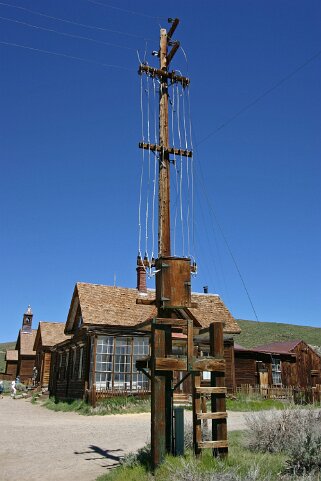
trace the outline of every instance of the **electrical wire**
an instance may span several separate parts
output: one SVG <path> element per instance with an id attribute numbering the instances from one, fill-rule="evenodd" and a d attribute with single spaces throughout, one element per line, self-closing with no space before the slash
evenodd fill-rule
<path id="1" fill-rule="evenodd" d="M 228 241 L 220 224 L 217 216 L 209 200 L 203 174 L 200 163 L 198 163 L 199 167 L 200 177 L 203 186 L 202 190 L 203 192 L 209 208 L 209 211 L 212 215 L 212 219 L 214 220 L 218 227 L 228 251 L 231 258 L 237 271 L 251 306 L 255 317 L 258 323 L 258 317 L 251 297 L 237 262 Z"/>
<path id="2" fill-rule="evenodd" d="M 283 84 L 290 79 L 300 71 L 321 55 L 321 50 L 320 50 L 308 59 L 303 63 L 269 88 L 257 97 L 243 107 L 231 117 L 207 135 L 197 143 L 197 147 L 198 146 L 207 140 L 228 125 L 237 118 L 256 104 L 261 100 Z"/>
<path id="3" fill-rule="evenodd" d="M 90 41 L 94 43 L 101 44 L 107 46 L 125 49 L 127 50 L 136 51 L 134 48 L 116 44 L 108 42 L 103 41 L 89 37 L 74 34 L 70 34 L 65 32 L 60 32 L 54 29 L 44 27 L 24 22 L 18 20 L 0 16 L 0 20 L 3 20 L 19 24 L 25 26 L 27 26 L 32 28 L 41 30 L 72 38 Z"/>
<path id="4" fill-rule="evenodd" d="M 21 6 L 8 4 L 4 2 L 0 2 L 0 5 L 21 10 L 32 14 L 58 21 L 85 28 L 108 32 L 128 36 L 138 38 L 145 40 L 145 37 L 127 32 L 111 29 L 110 28 L 76 22 L 72 20 L 66 19 L 59 17 L 57 17 L 27 8 Z"/>
<path id="5" fill-rule="evenodd" d="M 175 170 L 175 176 L 176 198 L 175 206 L 174 221 L 174 237 L 173 244 L 174 252 L 174 256 L 176 256 L 176 246 L 177 226 L 178 204 L 179 193 L 178 182 L 178 174 L 176 154 L 174 152 L 174 162 L 173 162 Z M 173 86 L 172 93 L 172 101 L 170 102 L 171 108 L 171 123 L 172 141 L 172 145 L 175 150 L 176 143 L 175 139 L 174 116 L 175 112 L 176 114 L 175 105 L 176 105 L 175 100 L 175 89 Z"/>
<path id="6" fill-rule="evenodd" d="M 157 156 L 155 151 L 154 160 L 154 166 L 153 189 L 152 212 L 152 247 L 151 258 L 154 259 L 155 253 L 155 210 L 156 188 L 157 165 Z M 154 140 L 156 146 L 157 144 L 157 127 L 156 104 L 156 86 L 155 79 L 153 76 L 153 102 L 154 108 L 153 106 L 154 114 Z"/>
<path id="7" fill-rule="evenodd" d="M 139 197 L 138 220 L 138 254 L 141 258 L 142 257 L 141 252 L 141 235 L 142 231 L 141 218 L 142 193 L 143 180 L 144 174 L 144 149 L 142 149 L 142 163 L 141 167 L 140 186 Z M 142 141 L 144 144 L 144 122 L 143 99 L 143 78 L 141 74 L 140 89 L 140 99 L 141 121 L 141 127 Z M 138 52 L 137 53 L 139 56 Z"/>
<path id="8" fill-rule="evenodd" d="M 86 0 L 90 3 L 99 6 L 107 8 L 109 8 L 133 15 L 135 15 L 157 20 L 161 19 L 165 19 L 162 17 L 154 16 L 147 14 L 135 11 L 133 11 L 119 7 L 104 3 L 102 3 L 96 0 Z"/>
<path id="9" fill-rule="evenodd" d="M 182 193 L 183 185 L 183 163 L 182 156 L 180 153 L 180 180 L 179 184 L 180 202 L 180 218 L 181 222 L 182 240 L 182 253 L 184 257 L 185 255 L 185 241 L 184 230 L 183 207 L 183 191 Z M 179 148 L 182 149 L 181 133 L 180 126 L 180 105 L 178 85 L 176 86 L 177 92 L 177 124 L 178 132 L 179 144 Z"/>
<path id="10" fill-rule="evenodd" d="M 133 70 L 126 67 L 114 64 L 108 64 L 99 62 L 94 60 L 76 56 L 74 56 L 67 54 L 55 52 L 37 48 L 15 43 L 3 41 L 0 41 L 0 44 L 6 46 L 21 48 L 42 53 L 58 56 L 65 58 L 69 58 L 75 60 L 81 61 L 92 64 L 97 65 L 104 67 L 111 68 L 115 68 L 124 70 L 132 72 Z"/>
<path id="11" fill-rule="evenodd" d="M 187 89 L 188 104 L 189 122 L 189 127 L 190 143 L 192 154 L 193 154 L 191 158 L 191 201 L 192 205 L 191 210 L 192 211 L 191 215 L 192 219 L 192 242 L 193 246 L 194 256 L 196 256 L 195 241 L 195 233 L 194 200 L 194 154 L 192 130 L 191 112 L 190 93 L 190 88 L 188 84 Z M 185 53 L 183 49 L 183 51 L 187 60 L 186 54 Z"/>
<path id="12" fill-rule="evenodd" d="M 189 258 L 190 256 L 190 182 L 189 161 L 189 157 L 187 156 L 185 161 L 186 165 L 186 170 L 187 192 L 187 214 L 186 218 L 187 232 L 187 253 Z M 185 89 L 181 86 L 182 95 L 183 113 L 183 123 L 184 131 L 185 145 L 185 149 L 188 150 L 187 132 L 186 125 L 185 99 Z"/>
<path id="13" fill-rule="evenodd" d="M 150 188 L 151 166 L 151 152 L 150 145 L 151 141 L 150 136 L 150 97 L 149 80 L 149 76 L 146 76 L 146 83 L 147 87 L 145 90 L 147 97 L 147 141 L 149 145 L 148 152 L 148 174 L 147 185 L 146 202 L 145 225 L 145 246 L 146 244 L 145 252 L 145 256 L 149 260 L 148 249 L 148 235 L 149 213 L 149 204 Z"/>

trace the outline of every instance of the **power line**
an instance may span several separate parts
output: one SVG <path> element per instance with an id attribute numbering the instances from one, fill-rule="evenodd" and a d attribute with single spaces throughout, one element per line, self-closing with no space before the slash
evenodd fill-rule
<path id="1" fill-rule="evenodd" d="M 231 258 L 237 271 L 251 306 L 256 319 L 258 322 L 258 317 L 252 300 L 239 267 L 228 241 L 220 224 L 217 216 L 211 204 L 208 196 L 206 187 L 202 170 L 200 162 L 198 162 L 201 181 L 203 185 L 203 192 L 209 208 L 210 212 L 218 227 Z"/>
<path id="2" fill-rule="evenodd" d="M 207 140 L 225 127 L 241 115 L 246 111 L 256 104 L 262 99 L 268 95 L 277 88 L 291 78 L 296 74 L 321 55 L 321 50 L 320 50 L 291 72 L 261 94 L 252 101 L 247 104 L 243 107 L 235 114 L 209 134 L 199 141 L 197 145 L 199 145 Z"/>
<path id="3" fill-rule="evenodd" d="M 87 0 L 88 2 L 98 6 L 109 8 L 133 15 L 135 15 L 158 20 L 164 19 L 164 17 L 154 16 L 147 14 L 141 12 L 133 11 L 119 7 L 104 3 L 94 0 Z"/>
<path id="4" fill-rule="evenodd" d="M 14 19 L 9 18 L 0 16 L 0 19 L 3 20 L 15 23 L 37 29 L 54 33 L 60 35 L 78 39 L 85 40 L 104 45 L 118 48 L 122 48 L 127 50 L 136 51 L 134 48 L 120 45 L 95 39 L 88 37 L 74 34 L 70 34 L 65 32 L 60 32 L 54 29 L 52 29 L 32 24 Z"/>
<path id="5" fill-rule="evenodd" d="M 113 64 L 109 64 L 103 63 L 93 60 L 81 57 L 69 55 L 67 54 L 55 52 L 37 48 L 19 44 L 4 41 L 0 41 L 0 44 L 7 46 L 16 47 L 26 49 L 33 51 L 39 52 L 56 56 L 59 56 L 65 58 L 69 58 L 75 60 L 77 60 L 92 64 L 110 68 L 114 68 L 131 71 L 132 73 L 132 70 L 126 67 Z"/>
<path id="6" fill-rule="evenodd" d="M 85 28 L 94 29 L 94 30 L 103 31 L 114 33 L 127 36 L 143 39 L 145 40 L 147 38 L 136 34 L 116 30 L 105 27 L 96 26 L 96 25 L 85 24 L 62 18 L 53 16 L 21 6 L 8 4 L 0 1 L 0 5 L 9 7 L 21 10 L 36 15 L 54 20 Z"/>

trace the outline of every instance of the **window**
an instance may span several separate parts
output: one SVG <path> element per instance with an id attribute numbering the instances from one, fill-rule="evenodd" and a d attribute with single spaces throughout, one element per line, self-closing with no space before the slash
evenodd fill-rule
<path id="1" fill-rule="evenodd" d="M 82 378 L 83 362 L 83 347 L 81 347 L 80 350 L 79 354 L 79 358 L 78 375 L 78 379 L 80 379 Z"/>
<path id="2" fill-rule="evenodd" d="M 69 358 L 69 350 L 66 351 L 65 367 L 65 379 L 67 379 L 68 375 Z"/>
<path id="3" fill-rule="evenodd" d="M 71 379 L 73 379 L 75 378 L 76 370 L 76 363 L 77 351 L 75 347 L 73 349 L 72 362 L 71 375 Z"/>
<path id="4" fill-rule="evenodd" d="M 95 384 L 97 390 L 109 390 L 130 391 L 147 390 L 149 386 L 148 379 L 144 374 L 137 372 L 135 364 L 137 359 L 149 354 L 149 338 L 145 337 L 126 337 L 100 336 L 97 338 Z"/>
<path id="5" fill-rule="evenodd" d="M 282 385 L 281 368 L 281 360 L 278 358 L 276 358 L 272 357 L 272 384 L 274 385 L 278 385 L 278 386 Z"/>

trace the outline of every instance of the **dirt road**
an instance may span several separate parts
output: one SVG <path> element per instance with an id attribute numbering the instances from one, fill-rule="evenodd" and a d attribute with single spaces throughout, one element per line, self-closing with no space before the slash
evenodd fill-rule
<path id="1" fill-rule="evenodd" d="M 150 436 L 150 413 L 139 414 L 87 417 L 72 413 L 53 412 L 24 400 L 14 400 L 5 396 L 0 402 L 0 481 L 93 481 L 99 476 L 115 465 L 124 454 L 136 450 L 144 445 Z M 229 413 L 228 426 L 230 430 L 244 429 L 244 413 Z M 187 412 L 187 419 L 192 413 Z"/>

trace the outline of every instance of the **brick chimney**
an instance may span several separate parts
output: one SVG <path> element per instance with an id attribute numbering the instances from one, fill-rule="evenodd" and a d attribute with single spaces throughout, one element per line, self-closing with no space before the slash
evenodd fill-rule
<path id="1" fill-rule="evenodd" d="M 140 293 L 147 294 L 146 274 L 146 272 L 145 268 L 142 264 L 142 262 L 141 258 L 138 258 L 137 260 L 137 264 L 138 264 L 136 269 L 137 273 L 137 289 L 139 292 Z"/>

